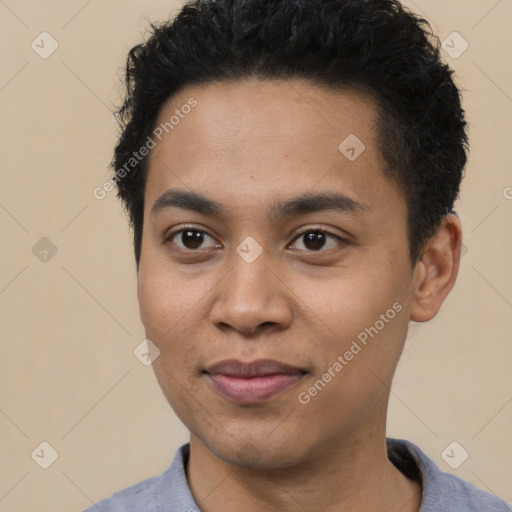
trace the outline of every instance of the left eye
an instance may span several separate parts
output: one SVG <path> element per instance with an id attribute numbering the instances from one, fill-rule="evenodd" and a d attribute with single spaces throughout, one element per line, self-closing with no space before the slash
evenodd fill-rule
<path id="1" fill-rule="evenodd" d="M 337 246 L 344 241 L 339 237 L 326 231 L 318 230 L 309 230 L 301 233 L 295 240 L 302 241 L 302 246 L 306 248 L 299 247 L 293 247 L 300 250 L 318 251 L 328 249 Z M 325 247 L 329 239 L 336 241 L 331 246 Z M 298 242 L 295 242 L 291 245 L 296 246 Z"/>
<path id="2" fill-rule="evenodd" d="M 218 245 L 213 238 L 204 231 L 196 229 L 190 228 L 185 228 L 171 234 L 168 239 L 168 241 L 171 241 L 180 248 L 187 250 L 191 250 L 203 248 L 210 248 L 208 247 L 200 247 L 206 239 L 210 239 L 215 243 L 209 247 L 215 247 Z M 176 237 L 177 241 L 174 240 Z"/>

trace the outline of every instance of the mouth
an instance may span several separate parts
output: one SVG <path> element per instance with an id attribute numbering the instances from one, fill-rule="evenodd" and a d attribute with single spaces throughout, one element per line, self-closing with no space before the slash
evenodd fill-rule
<path id="1" fill-rule="evenodd" d="M 220 362 L 207 368 L 204 372 L 215 390 L 230 401 L 240 404 L 254 404 L 266 402 L 293 386 L 309 372 L 303 369 L 272 360 L 260 360 L 250 363 L 246 363 L 233 359 Z"/>

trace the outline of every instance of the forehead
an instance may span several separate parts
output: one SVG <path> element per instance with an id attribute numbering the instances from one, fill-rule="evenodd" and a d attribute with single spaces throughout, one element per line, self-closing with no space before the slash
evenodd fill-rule
<path id="1" fill-rule="evenodd" d="M 299 194 L 321 188 L 323 192 L 336 188 L 363 203 L 380 199 L 384 206 L 393 193 L 401 201 L 401 195 L 383 174 L 384 163 L 377 145 L 376 130 L 377 117 L 375 103 L 371 97 L 352 91 L 338 91 L 297 80 L 270 80 L 249 79 L 237 82 L 216 82 L 185 88 L 169 100 L 161 110 L 157 121 L 162 133 L 150 155 L 146 189 L 147 209 L 166 188 L 177 187 L 214 194 L 234 202 L 233 193 L 243 194 L 248 201 L 252 198 L 256 201 Z"/>

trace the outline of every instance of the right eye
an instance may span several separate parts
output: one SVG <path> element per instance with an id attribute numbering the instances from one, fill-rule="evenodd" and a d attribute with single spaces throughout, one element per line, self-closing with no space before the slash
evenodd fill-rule
<path id="1" fill-rule="evenodd" d="M 191 227 L 182 227 L 181 229 L 174 231 L 167 236 L 165 242 L 170 242 L 175 245 L 180 249 L 186 251 L 193 251 L 199 249 L 205 249 L 219 247 L 221 246 L 216 243 L 215 239 L 209 235 L 206 231 Z M 215 243 L 209 246 L 203 247 L 203 243 L 209 239 Z"/>

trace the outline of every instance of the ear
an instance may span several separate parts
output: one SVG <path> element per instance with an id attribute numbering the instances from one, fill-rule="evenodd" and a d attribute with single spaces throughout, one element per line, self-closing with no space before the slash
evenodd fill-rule
<path id="1" fill-rule="evenodd" d="M 137 270 L 137 299 L 139 311 L 139 317 L 143 325 L 145 326 L 144 320 L 145 322 L 142 306 L 143 285 L 143 276 L 139 270 L 139 267 Z"/>
<path id="2" fill-rule="evenodd" d="M 459 268 L 462 237 L 462 231 L 461 224 L 457 216 L 453 214 L 448 214 L 443 218 L 443 222 L 434 236 L 427 242 L 420 261 L 416 265 L 413 272 L 413 298 L 410 316 L 411 321 L 424 322 L 431 320 L 438 312 L 443 302 L 455 284 Z"/>

